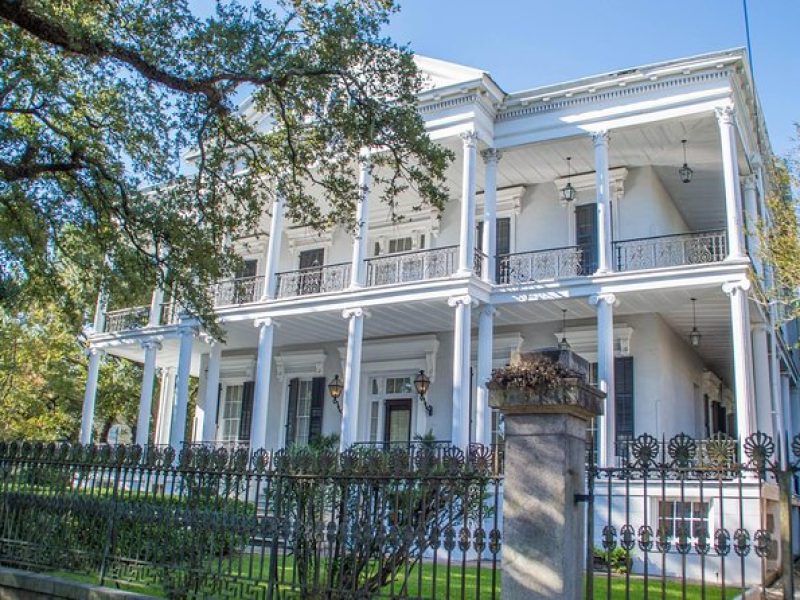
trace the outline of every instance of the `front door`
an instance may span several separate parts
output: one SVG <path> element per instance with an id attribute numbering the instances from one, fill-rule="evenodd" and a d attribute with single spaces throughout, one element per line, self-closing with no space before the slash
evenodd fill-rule
<path id="1" fill-rule="evenodd" d="M 384 436 L 384 441 L 389 445 L 404 445 L 410 443 L 411 433 L 411 399 L 392 399 L 386 401 Z"/>
<path id="2" fill-rule="evenodd" d="M 576 244 L 582 252 L 582 275 L 592 275 L 597 269 L 597 212 L 596 203 L 579 205 L 575 207 L 576 236 Z"/>

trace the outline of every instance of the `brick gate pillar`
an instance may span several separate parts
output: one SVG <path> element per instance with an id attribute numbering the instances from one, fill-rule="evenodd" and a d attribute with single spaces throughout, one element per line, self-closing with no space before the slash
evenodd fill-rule
<path id="1" fill-rule="evenodd" d="M 490 386 L 490 405 L 503 413 L 505 426 L 505 470 L 503 512 L 502 600 L 532 600 L 558 598 L 580 600 L 583 592 L 586 536 L 585 523 L 586 504 L 578 502 L 585 493 L 586 430 L 589 421 L 600 413 L 604 394 L 586 383 L 584 377 L 563 379 L 544 392 L 521 388 L 517 379 L 505 387 L 495 381 Z M 524 369 L 542 359 L 538 354 L 524 354 L 513 361 L 510 369 Z M 568 361 L 570 353 L 563 353 L 559 362 Z"/>

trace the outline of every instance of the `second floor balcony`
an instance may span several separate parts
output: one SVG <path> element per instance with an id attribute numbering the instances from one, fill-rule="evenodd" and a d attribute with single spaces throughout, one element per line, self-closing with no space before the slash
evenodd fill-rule
<path id="1" fill-rule="evenodd" d="M 618 272 L 645 271 L 686 266 L 719 263 L 727 257 L 726 230 L 711 230 L 615 241 L 612 245 L 613 267 Z M 556 248 L 495 255 L 496 284 L 501 286 L 565 280 L 591 276 L 596 272 L 595 248 L 577 245 Z M 458 245 L 375 256 L 365 260 L 366 287 L 396 286 L 451 277 L 458 272 Z M 335 263 L 276 273 L 276 299 L 311 296 L 348 290 L 351 280 L 351 263 Z M 264 276 L 250 276 L 222 280 L 210 287 L 209 293 L 215 307 L 236 306 L 263 301 Z M 105 332 L 128 331 L 146 327 L 150 320 L 150 307 L 145 305 L 106 312 Z M 173 324 L 178 319 L 175 303 L 163 303 L 159 324 Z M 490 258 L 479 250 L 475 252 L 473 276 L 480 278 L 483 266 Z"/>

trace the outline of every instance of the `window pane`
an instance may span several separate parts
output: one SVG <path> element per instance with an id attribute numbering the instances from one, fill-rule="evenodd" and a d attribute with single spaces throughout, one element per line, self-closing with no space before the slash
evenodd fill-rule
<path id="1" fill-rule="evenodd" d="M 309 440 L 310 418 L 311 414 L 312 380 L 301 380 L 299 384 L 295 425 L 295 443 L 299 445 L 307 445 Z"/>
<path id="2" fill-rule="evenodd" d="M 379 408 L 379 402 L 372 402 L 370 412 L 370 436 L 369 441 L 373 442 L 377 441 L 378 437 Z"/>

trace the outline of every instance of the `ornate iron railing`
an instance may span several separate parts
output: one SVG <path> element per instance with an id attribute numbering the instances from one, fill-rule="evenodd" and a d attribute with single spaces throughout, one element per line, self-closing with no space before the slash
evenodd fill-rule
<path id="1" fill-rule="evenodd" d="M 613 243 L 617 271 L 626 271 L 720 262 L 727 256 L 727 239 L 725 230 L 706 231 L 617 241 Z"/>
<path id="2" fill-rule="evenodd" d="M 372 286 L 397 284 L 425 280 L 447 277 L 454 273 L 457 262 L 458 246 L 449 246 L 439 248 L 406 252 L 380 256 L 367 259 L 367 285 Z"/>
<path id="3" fill-rule="evenodd" d="M 482 277 L 484 267 L 487 263 L 488 259 L 488 255 L 480 250 L 476 249 L 474 255 L 473 270 L 475 277 Z"/>
<path id="4" fill-rule="evenodd" d="M 580 276 L 582 272 L 582 251 L 580 247 L 572 246 L 567 247 L 503 255 L 498 256 L 498 269 L 497 278 L 499 284 L 512 284 L 537 281 L 545 281 Z"/>
<path id="5" fill-rule="evenodd" d="M 494 474 L 490 449 L 478 447 L 466 456 L 457 448 L 409 462 L 405 451 L 353 449 L 343 453 L 297 449 L 274 452 L 186 447 L 177 458 L 172 448 L 14 443 L 0 442 L 0 563 L 28 569 L 78 573 L 104 585 L 136 584 L 170 598 L 498 598 L 501 547 L 500 496 L 502 478 Z"/>
<path id="6" fill-rule="evenodd" d="M 349 285 L 351 263 L 339 263 L 337 264 L 325 265 L 284 272 L 277 273 L 277 298 L 283 298 L 341 291 Z"/>
<path id="7" fill-rule="evenodd" d="M 104 332 L 115 332 L 139 329 L 147 326 L 149 321 L 150 309 L 150 305 L 144 305 L 116 310 L 106 311 Z"/>
<path id="8" fill-rule="evenodd" d="M 652 590 L 652 597 L 685 596 L 689 585 L 697 598 L 791 597 L 793 569 L 791 517 L 794 479 L 800 471 L 800 434 L 783 444 L 762 432 L 755 432 L 739 443 L 728 438 L 696 439 L 682 433 L 666 439 L 643 434 L 619 446 L 625 458 L 615 466 L 587 465 L 587 494 L 580 499 L 587 502 L 586 561 L 586 598 L 644 597 L 641 590 Z M 777 574 L 779 567 L 784 568 L 783 592 L 764 593 Z"/>
<path id="9" fill-rule="evenodd" d="M 212 286 L 211 290 L 214 306 L 239 305 L 254 302 L 260 299 L 263 290 L 264 276 L 250 276 L 219 281 Z"/>
<path id="10" fill-rule="evenodd" d="M 737 441 L 723 434 L 719 434 L 713 438 L 692 440 L 692 455 L 687 458 L 686 466 L 696 467 L 700 468 L 711 465 L 735 464 L 739 456 L 739 446 Z M 669 440 L 648 438 L 649 446 L 645 449 L 654 464 L 664 465 L 670 464 L 682 438 L 675 437 Z M 643 453 L 641 440 L 622 440 L 616 442 L 616 461 L 618 466 L 623 467 L 631 466 Z"/>

